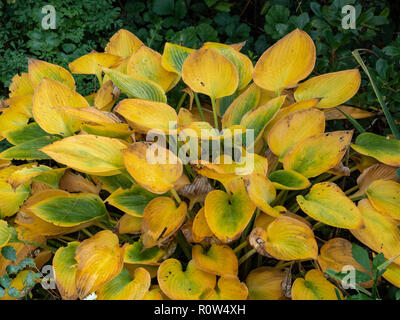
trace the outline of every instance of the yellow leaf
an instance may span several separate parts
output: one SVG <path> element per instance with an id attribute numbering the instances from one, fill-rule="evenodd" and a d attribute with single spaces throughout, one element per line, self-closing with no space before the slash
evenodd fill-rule
<path id="1" fill-rule="evenodd" d="M 213 49 L 205 48 L 201 48 L 188 56 L 183 64 L 182 71 L 182 76 L 183 80 L 193 91 L 205 94 L 209 96 L 213 99 L 216 99 L 233 94 L 236 90 L 238 86 L 239 78 L 237 70 L 231 61 Z"/>
<path id="2" fill-rule="evenodd" d="M 143 43 L 140 39 L 130 32 L 124 29 L 121 29 L 113 35 L 110 39 L 105 48 L 105 52 L 113 55 L 118 56 L 124 59 L 130 56 L 136 52 L 143 44 Z"/>
<path id="3" fill-rule="evenodd" d="M 366 193 L 373 207 L 380 212 L 397 220 L 400 220 L 400 184 L 394 181 L 386 180 L 377 180 L 372 182 L 367 189 Z"/>
<path id="4" fill-rule="evenodd" d="M 56 161 L 72 168 L 78 171 L 101 176 L 108 176 L 120 173 L 124 166 L 121 150 L 127 147 L 121 140 L 105 137 L 90 135 L 77 135 L 60 140 L 41 149 L 42 151 Z"/>
<path id="5" fill-rule="evenodd" d="M 131 56 L 128 62 L 127 69 L 127 75 L 132 76 L 141 77 L 155 82 L 161 86 L 165 92 L 171 89 L 176 83 L 177 77 L 176 73 L 170 72 L 163 68 L 161 61 L 162 57 L 159 53 L 143 45 L 140 49 Z"/>
<path id="6" fill-rule="evenodd" d="M 79 129 L 81 121 L 71 117 L 67 113 L 61 112 L 56 107 L 62 108 L 66 106 L 77 108 L 82 108 L 89 107 L 88 102 L 79 94 L 60 83 L 56 81 L 48 79 L 44 79 L 36 90 L 33 98 L 32 107 L 33 116 L 35 120 L 43 130 L 51 134 L 71 135 Z"/>
<path id="7" fill-rule="evenodd" d="M 283 298 L 282 283 L 288 275 L 285 271 L 278 268 L 268 267 L 260 267 L 252 270 L 249 274 L 246 279 L 246 283 L 249 291 L 249 300 L 279 300 Z"/>
<path id="8" fill-rule="evenodd" d="M 116 107 L 114 111 L 118 113 L 124 117 L 135 131 L 143 133 L 146 133 L 150 130 L 160 130 L 168 134 L 175 129 L 178 118 L 175 109 L 165 103 L 139 99 L 123 99 Z"/>
<path id="9" fill-rule="evenodd" d="M 248 294 L 248 289 L 245 283 L 240 282 L 240 281 L 237 277 L 227 276 L 223 276 L 218 280 L 216 288 L 212 290 L 208 290 L 202 297 L 202 299 L 207 300 L 247 300 Z"/>
<path id="10" fill-rule="evenodd" d="M 214 236 L 213 232 L 212 232 L 207 223 L 204 211 L 204 207 L 198 211 L 193 221 L 192 228 L 192 236 L 194 241 L 198 243 L 199 243 L 210 238 L 213 238 Z"/>
<path id="11" fill-rule="evenodd" d="M 166 197 L 158 197 L 149 202 L 147 206 L 145 207 L 143 215 L 142 228 L 143 244 L 146 249 L 162 243 L 176 232 L 184 222 L 187 210 L 187 206 L 185 202 L 181 202 L 177 208 L 173 199 Z"/>
<path id="12" fill-rule="evenodd" d="M 102 67 L 109 68 L 120 63 L 122 59 L 118 56 L 107 53 L 103 53 L 93 52 L 82 56 L 71 62 L 68 66 L 72 73 L 79 74 L 88 74 L 101 75 Z"/>
<path id="13" fill-rule="evenodd" d="M 305 109 L 307 110 L 298 111 L 291 113 L 280 120 L 272 127 L 268 135 L 268 145 L 272 152 L 280 158 L 282 159 L 289 150 L 298 142 L 304 139 L 324 132 L 325 128 L 325 120 L 324 113 L 315 109 Z"/>
<path id="14" fill-rule="evenodd" d="M 257 206 L 260 210 L 270 215 L 275 216 L 279 215 L 270 205 L 276 196 L 276 191 L 274 186 L 268 178 L 261 174 L 252 174 L 245 177 L 244 180 L 246 190 L 253 204 Z"/>
<path id="15" fill-rule="evenodd" d="M 261 247 L 258 249 L 265 251 L 265 255 L 269 255 L 280 260 L 297 260 L 316 259 L 318 255 L 318 247 L 312 231 L 306 224 L 289 216 L 282 215 L 271 222 L 266 229 L 260 228 L 253 229 L 251 237 L 252 241 L 249 243 L 256 247 Z"/>
<path id="16" fill-rule="evenodd" d="M 107 283 L 97 291 L 97 300 L 142 300 L 145 294 L 149 290 L 151 283 L 151 278 L 149 273 L 146 269 L 142 268 L 137 268 L 134 272 L 134 277 L 132 278 L 127 270 L 123 269 L 119 274 Z"/>
<path id="17" fill-rule="evenodd" d="M 140 217 L 136 217 L 129 214 L 124 214 L 119 220 L 115 228 L 116 228 L 118 234 L 139 234 L 141 230 L 142 222 L 142 218 Z"/>
<path id="18" fill-rule="evenodd" d="M 183 170 L 182 162 L 169 150 L 155 144 L 151 146 L 143 142 L 137 142 L 130 145 L 128 149 L 123 150 L 123 157 L 126 168 L 131 176 L 135 179 L 136 182 L 149 191 L 158 194 L 162 194 L 173 188 L 175 182 L 179 179 L 182 174 Z M 157 156 L 151 151 L 157 151 Z M 153 148 L 154 145 L 157 148 Z"/>
<path id="19" fill-rule="evenodd" d="M 308 194 L 304 198 L 302 195 L 298 195 L 296 199 L 301 209 L 307 214 L 314 219 L 322 222 L 325 224 L 340 228 L 351 229 L 361 229 L 363 226 L 363 219 L 356 205 L 344 193 L 337 185 L 331 182 L 325 182 L 321 183 L 318 183 L 313 186 Z"/>
<path id="20" fill-rule="evenodd" d="M 317 98 L 321 99 L 317 106 L 319 108 L 330 108 L 344 103 L 355 95 L 360 87 L 361 77 L 358 69 L 352 69 L 337 72 L 329 73 L 314 77 L 300 84 L 294 94 L 296 101 L 299 101 Z"/>
<path id="21" fill-rule="evenodd" d="M 351 230 L 351 233 L 361 242 L 377 253 L 383 253 L 386 259 L 390 259 L 399 255 L 400 255 L 400 230 L 398 227 L 398 222 L 390 217 L 382 215 L 381 213 L 375 210 L 368 199 L 364 199 L 359 202 L 358 206 L 363 218 L 365 227 L 363 229 Z M 394 263 L 400 264 L 400 259 L 396 259 Z"/>
<path id="22" fill-rule="evenodd" d="M 175 259 L 168 259 L 161 264 L 158 270 L 158 283 L 161 289 L 170 299 L 179 300 L 192 300 L 199 299 L 206 290 L 214 289 L 216 282 L 216 276 L 205 272 L 198 269 L 192 260 L 189 262 L 185 271 L 183 271 L 181 263 Z"/>
<path id="23" fill-rule="evenodd" d="M 252 79 L 253 65 L 250 59 L 245 55 L 236 50 L 228 45 L 214 42 L 207 42 L 203 44 L 203 48 L 209 48 L 213 49 L 221 54 L 231 61 L 235 67 L 238 73 L 238 85 L 237 90 L 241 90 L 247 86 Z"/>
<path id="24" fill-rule="evenodd" d="M 292 288 L 292 300 L 338 300 L 335 290 L 336 289 L 342 299 L 344 299 L 339 289 L 327 280 L 324 276 L 322 272 L 316 269 L 314 269 L 307 272 L 304 279 L 303 278 L 299 278 L 294 281 Z"/>
<path id="25" fill-rule="evenodd" d="M 355 119 L 361 119 L 365 118 L 374 117 L 375 115 L 374 113 L 358 108 L 343 105 L 338 107 L 347 114 L 351 116 Z M 335 108 L 327 108 L 322 110 L 324 112 L 326 120 L 332 120 L 347 119 L 347 117 L 340 112 L 340 111 Z"/>
<path id="26" fill-rule="evenodd" d="M 275 92 L 280 91 L 285 88 L 290 88 L 296 86 L 298 82 L 306 78 L 312 71 L 314 67 L 316 58 L 316 51 L 315 46 L 311 38 L 306 32 L 297 29 L 292 32 L 281 39 L 263 53 L 255 67 L 253 77 L 255 83 L 263 89 Z"/>
<path id="27" fill-rule="evenodd" d="M 109 230 L 105 230 L 99 232 L 92 237 L 81 242 L 81 244 L 77 247 L 75 258 L 77 262 L 76 283 L 77 290 L 80 300 L 86 297 L 91 293 L 96 291 L 109 281 L 111 280 L 121 272 L 123 265 L 124 253 L 124 249 L 119 247 L 119 238 Z"/>
<path id="28" fill-rule="evenodd" d="M 343 157 L 346 152 L 351 141 L 353 131 L 334 131 L 336 132 L 323 133 L 304 139 L 293 146 L 285 155 L 283 159 L 283 166 L 285 170 L 291 170 L 296 171 L 308 178 L 317 176 L 336 166 Z"/>
<path id="29" fill-rule="evenodd" d="M 192 250 L 192 254 L 193 260 L 195 264 L 200 270 L 213 274 L 221 276 L 237 276 L 238 272 L 238 260 L 234 252 L 229 246 L 225 245 L 212 244 L 210 248 L 207 252 L 204 251 L 201 245 L 195 245 Z"/>
<path id="30" fill-rule="evenodd" d="M 57 65 L 53 64 L 43 61 L 35 59 L 28 59 L 28 71 L 30 81 L 33 89 L 37 88 L 43 79 L 47 78 L 62 84 L 72 90 L 75 90 L 75 83 L 74 79 L 70 73 L 65 69 Z"/>
<path id="31" fill-rule="evenodd" d="M 398 288 L 400 288 L 400 265 L 395 263 L 391 263 L 386 269 L 382 276 L 388 281 Z"/>
<path id="32" fill-rule="evenodd" d="M 30 95 L 34 93 L 34 88 L 33 90 L 32 85 L 28 73 L 21 73 L 21 75 L 17 74 L 13 76 L 11 83 L 9 87 L 10 94 L 9 95 L 10 98 L 20 96 Z"/>
<path id="33" fill-rule="evenodd" d="M 69 244 L 65 247 L 60 247 L 55 254 L 53 260 L 54 275 L 55 277 L 57 288 L 60 293 L 63 300 L 75 300 L 78 298 L 78 294 L 75 283 L 76 279 L 77 265 L 77 261 L 75 260 L 75 256 L 76 250 L 80 243 L 75 241 L 67 243 Z"/>
<path id="34" fill-rule="evenodd" d="M 111 80 L 104 82 L 102 86 L 100 88 L 95 94 L 93 103 L 96 108 L 103 111 L 111 111 L 112 108 L 118 99 L 120 95 L 120 89 L 115 86 Z"/>

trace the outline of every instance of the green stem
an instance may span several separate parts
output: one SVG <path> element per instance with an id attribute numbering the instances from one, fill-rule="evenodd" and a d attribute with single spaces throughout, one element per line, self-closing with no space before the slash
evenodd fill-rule
<path id="1" fill-rule="evenodd" d="M 194 93 L 194 97 L 197 107 L 198 108 L 201 119 L 201 120 L 205 122 L 206 121 L 203 113 L 201 104 L 197 93 L 195 91 Z"/>
<path id="2" fill-rule="evenodd" d="M 248 244 L 248 241 L 245 241 L 243 242 L 239 245 L 233 249 L 234 253 L 237 253 L 241 251 L 241 249 L 245 248 Z"/>
<path id="3" fill-rule="evenodd" d="M 173 187 L 171 190 L 171 192 L 178 204 L 182 203 L 181 202 L 181 200 L 177 192 Z"/>
<path id="4" fill-rule="evenodd" d="M 253 248 L 253 249 L 249 251 L 239 259 L 239 265 L 240 265 L 244 262 L 249 258 L 255 254 L 256 253 L 256 249 Z"/>
<path id="5" fill-rule="evenodd" d="M 385 103 L 381 94 L 378 88 L 375 83 L 374 78 L 370 73 L 367 66 L 366 66 L 359 53 L 360 49 L 359 49 L 352 52 L 353 55 L 364 71 L 367 75 L 370 81 L 374 91 L 378 99 L 380 105 L 384 113 L 390 128 L 393 134 L 396 139 L 400 139 L 400 131 L 398 127 L 397 127 L 391 114 Z"/>
<path id="6" fill-rule="evenodd" d="M 179 110 L 183 104 L 184 101 L 187 95 L 186 91 L 181 97 L 176 108 L 176 110 L 177 114 Z"/>
<path id="7" fill-rule="evenodd" d="M 212 105 L 214 120 L 214 125 L 217 130 L 219 130 L 218 119 L 218 117 L 216 107 L 216 102 L 214 98 L 210 96 Z"/>

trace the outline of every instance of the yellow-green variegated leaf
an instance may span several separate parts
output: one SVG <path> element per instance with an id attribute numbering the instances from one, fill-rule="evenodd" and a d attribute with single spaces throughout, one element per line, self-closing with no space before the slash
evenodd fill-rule
<path id="1" fill-rule="evenodd" d="M 132 216 L 138 217 L 142 217 L 145 208 L 150 201 L 159 196 L 155 194 L 150 192 L 138 185 L 135 185 L 129 189 L 124 189 L 120 188 L 113 192 L 106 200 L 108 203 L 122 211 Z"/>
<path id="2" fill-rule="evenodd" d="M 312 270 L 308 271 L 304 278 L 299 278 L 294 281 L 291 292 L 293 300 L 338 300 L 336 292 L 340 295 L 341 299 L 344 299 L 339 289 L 327 280 L 322 272 L 316 269 Z"/>
<path id="3" fill-rule="evenodd" d="M 331 182 L 322 182 L 314 185 L 308 194 L 304 197 L 300 195 L 297 196 L 297 201 L 302 210 L 314 219 L 335 227 L 349 229 L 359 229 L 363 227 L 363 220 L 358 208 L 344 193 L 337 185 Z"/>
<path id="4" fill-rule="evenodd" d="M 155 82 L 162 87 L 165 92 L 171 89 L 176 83 L 177 76 L 175 72 L 170 72 L 163 68 L 161 62 L 162 58 L 160 54 L 148 47 L 143 45 L 130 57 L 127 66 L 127 73 L 129 76 L 138 77 L 144 78 Z"/>
<path id="5" fill-rule="evenodd" d="M 361 77 L 358 69 L 353 69 L 325 74 L 314 77 L 300 84 L 294 94 L 296 101 L 299 101 L 317 98 L 321 99 L 317 106 L 319 108 L 329 108 L 340 105 L 346 102 L 356 94 L 360 86 L 361 81 Z"/>
<path id="6" fill-rule="evenodd" d="M 276 189 L 287 190 L 302 190 L 308 188 L 311 184 L 309 180 L 301 174 L 295 171 L 289 170 L 276 170 L 271 173 L 268 177 Z"/>
<path id="7" fill-rule="evenodd" d="M 79 129 L 81 122 L 65 113 L 60 111 L 55 107 L 62 107 L 67 106 L 77 108 L 82 108 L 89 107 L 88 102 L 81 95 L 62 84 L 56 81 L 48 79 L 44 79 L 36 90 L 33 98 L 32 107 L 33 117 L 43 130 L 51 134 L 58 134 L 66 136 L 72 135 L 76 131 Z"/>
<path id="8" fill-rule="evenodd" d="M 98 195 L 87 193 L 69 193 L 58 189 L 58 194 L 53 194 L 46 198 L 34 204 L 27 209 L 31 210 L 38 217 L 57 226 L 70 227 L 89 222 L 100 218 L 106 216 L 106 209 L 102 200 Z"/>
<path id="9" fill-rule="evenodd" d="M 168 296 L 170 299 L 179 300 L 192 300 L 199 299 L 207 290 L 214 289 L 216 282 L 216 276 L 212 274 L 202 271 L 197 268 L 193 260 L 190 261 L 187 266 L 185 271 L 182 270 L 182 266 L 180 261 L 175 259 L 167 259 L 159 266 L 157 277 L 159 285 L 164 294 Z"/>
<path id="10" fill-rule="evenodd" d="M 29 59 L 28 64 L 28 71 L 29 79 L 34 90 L 38 87 L 42 80 L 46 78 L 63 84 L 71 90 L 75 90 L 75 83 L 74 79 L 70 73 L 65 69 L 57 65 L 53 64 L 43 61 L 35 59 Z"/>
<path id="11" fill-rule="evenodd" d="M 257 108 L 252 109 L 244 115 L 239 124 L 248 129 L 254 129 L 254 138 L 256 142 L 260 137 L 268 124 L 282 106 L 286 98 L 285 95 L 273 99 L 269 101 L 264 105 Z"/>
<path id="12" fill-rule="evenodd" d="M 171 131 L 175 129 L 178 118 L 175 109 L 165 103 L 139 99 L 124 99 L 116 106 L 115 111 L 124 117 L 135 131 L 143 133 L 146 133 L 150 130 L 160 130 L 167 134 Z"/>
<path id="13" fill-rule="evenodd" d="M 256 84 L 252 84 L 232 102 L 224 114 L 222 120 L 223 127 L 225 128 L 229 127 L 233 125 L 239 125 L 244 115 L 252 109 L 257 106 L 260 98 L 260 88 L 255 85 Z"/>
<path id="14" fill-rule="evenodd" d="M 238 260 L 235 254 L 231 248 L 226 245 L 212 244 L 208 251 L 204 251 L 201 245 L 195 245 L 192 250 L 192 254 L 193 260 L 195 264 L 199 269 L 209 273 L 221 276 L 237 276 L 238 272 Z"/>
<path id="15" fill-rule="evenodd" d="M 274 92 L 280 92 L 282 89 L 294 87 L 300 81 L 306 78 L 312 71 L 314 67 L 316 58 L 316 51 L 315 46 L 311 38 L 306 32 L 297 29 L 287 35 L 265 51 L 258 61 L 254 69 L 253 79 L 256 84 L 262 88 Z"/>
<path id="16" fill-rule="evenodd" d="M 374 251 L 378 253 L 383 253 L 386 259 L 390 259 L 399 255 L 400 255 L 400 230 L 398 227 L 398 222 L 390 217 L 386 216 L 379 212 L 373 207 L 368 199 L 364 199 L 359 202 L 358 206 L 364 221 L 364 228 L 355 230 L 351 230 L 351 233 L 360 241 Z M 400 264 L 400 259 L 398 259 L 393 262 Z"/>
<path id="17" fill-rule="evenodd" d="M 375 115 L 374 113 L 367 111 L 363 109 L 352 107 L 344 105 L 342 105 L 337 107 L 341 109 L 341 110 L 355 119 L 362 119 L 372 117 L 376 116 Z M 340 112 L 337 108 L 333 107 L 334 108 L 328 108 L 321 110 L 324 112 L 326 120 L 336 120 L 347 119 L 347 117 Z"/>
<path id="18" fill-rule="evenodd" d="M 207 223 L 211 230 L 216 235 L 218 239 L 225 243 L 231 242 L 233 240 L 237 239 L 248 224 L 256 207 L 252 202 L 246 192 L 244 185 L 231 195 L 231 197 L 226 193 L 220 190 L 211 191 L 207 196 L 205 200 L 205 215 Z"/>
<path id="19" fill-rule="evenodd" d="M 126 269 L 122 269 L 120 273 L 97 291 L 97 300 L 142 300 L 144 296 L 149 289 L 151 284 L 151 278 L 149 273 L 146 269 L 142 268 L 137 268 L 134 272 L 134 277 L 132 278 L 130 274 Z"/>
<path id="20" fill-rule="evenodd" d="M 123 151 L 123 158 L 126 168 L 130 175 L 134 178 L 136 182 L 149 191 L 158 194 L 162 194 L 174 187 L 174 183 L 181 177 L 183 170 L 183 165 L 179 158 L 177 158 L 173 152 L 156 144 L 150 145 L 144 142 L 137 142 L 130 145 L 129 148 Z"/>
<path id="21" fill-rule="evenodd" d="M 167 42 L 164 47 L 161 63 L 164 69 L 168 71 L 177 73 L 179 76 L 182 72 L 182 67 L 185 60 L 194 50 L 194 49 L 189 48 Z"/>
<path id="22" fill-rule="evenodd" d="M 352 138 L 353 131 L 334 131 L 336 132 L 323 133 L 304 139 L 293 146 L 285 155 L 283 159 L 283 166 L 285 170 L 292 170 L 300 173 L 304 176 L 308 178 L 317 176 L 336 166 L 343 157 L 347 150 Z"/>
<path id="23" fill-rule="evenodd" d="M 367 189 L 366 193 L 372 205 L 380 212 L 397 220 L 400 220 L 400 184 L 394 181 L 388 180 L 376 180 L 371 183 Z"/>
<path id="24" fill-rule="evenodd" d="M 55 254 L 53 260 L 54 275 L 55 277 L 57 288 L 63 300 L 75 300 L 78 298 L 78 294 L 75 282 L 76 278 L 77 266 L 77 261 L 75 260 L 75 256 L 76 250 L 80 243 L 75 241 L 69 242 L 67 246 L 59 248 Z"/>
<path id="25" fill-rule="evenodd" d="M 44 136 L 31 140 L 27 141 L 7 149 L 0 153 L 0 159 L 11 160 L 39 160 L 50 159 L 50 157 L 41 151 L 42 148 L 48 146 L 54 142 L 59 140 L 59 138 L 55 136 Z"/>
<path id="26" fill-rule="evenodd" d="M 115 234 L 108 230 L 104 230 L 99 232 L 92 237 L 81 242 L 76 251 L 75 258 L 77 262 L 76 285 L 77 291 L 80 299 L 82 299 L 101 288 L 101 287 L 120 273 L 123 267 L 124 252 L 124 248 L 120 248 L 118 238 Z"/>
<path id="27" fill-rule="evenodd" d="M 376 134 L 370 133 L 361 133 L 357 138 L 354 145 L 353 143 L 351 146 L 354 150 L 364 155 L 372 157 L 387 165 L 398 167 L 400 166 L 400 141 L 395 139 L 390 139 Z"/>
<path id="28" fill-rule="evenodd" d="M 0 248 L 6 246 L 10 238 L 12 233 L 12 229 L 8 226 L 8 223 L 4 220 L 0 220 Z"/>
<path id="29" fill-rule="evenodd" d="M 209 96 L 213 99 L 216 99 L 231 95 L 235 92 L 238 86 L 239 80 L 238 72 L 233 63 L 216 50 L 209 48 L 202 48 L 193 52 L 188 56 L 183 64 L 182 71 L 182 79 L 193 91 L 205 94 Z"/>
<path id="30" fill-rule="evenodd" d="M 106 137 L 119 139 L 128 140 L 132 133 L 131 129 L 130 129 L 128 124 L 124 123 L 109 123 L 107 124 L 82 124 L 81 131 L 90 135 L 94 135 Z"/>
<path id="31" fill-rule="evenodd" d="M 305 109 L 307 110 L 298 111 L 291 113 L 280 120 L 270 129 L 268 136 L 268 145 L 272 152 L 280 158 L 282 159 L 289 150 L 298 142 L 304 139 L 324 132 L 325 128 L 325 120 L 324 113 L 316 109 Z"/>
<path id="32" fill-rule="evenodd" d="M 288 275 L 285 271 L 278 268 L 268 267 L 265 266 L 254 269 L 250 272 L 246 279 L 246 284 L 248 288 L 249 292 L 249 300 L 278 300 L 283 298 L 282 282 L 286 279 Z"/>
<path id="33" fill-rule="evenodd" d="M 5 131 L 2 132 L 2 134 L 8 141 L 14 145 L 22 144 L 22 143 L 39 138 L 43 137 L 48 135 L 48 133 L 41 129 L 39 125 L 35 122 L 28 124 L 20 127 Z"/>
<path id="34" fill-rule="evenodd" d="M 165 240 L 171 237 L 180 227 L 183 223 L 185 219 L 187 211 L 187 206 L 185 202 L 181 202 L 177 208 L 174 200 L 168 197 L 159 197 L 150 201 L 144 210 L 142 225 L 142 238 L 144 247 L 147 248 L 162 244 Z"/>
<path id="35" fill-rule="evenodd" d="M 113 35 L 110 39 L 106 46 L 104 51 L 109 54 L 121 57 L 123 59 L 130 57 L 133 54 L 144 44 L 140 39 L 130 32 L 124 29 L 121 29 Z"/>
<path id="36" fill-rule="evenodd" d="M 391 263 L 386 269 L 386 270 L 382 276 L 388 281 L 394 285 L 398 288 L 400 288 L 400 265 L 395 263 Z"/>
<path id="37" fill-rule="evenodd" d="M 165 93 L 162 87 L 155 82 L 151 80 L 133 75 L 129 76 L 120 72 L 111 69 L 103 68 L 105 73 L 123 93 L 127 94 L 129 97 L 133 97 L 141 99 L 150 100 L 161 102 L 166 102 L 167 100 Z"/>
<path id="38" fill-rule="evenodd" d="M 145 248 L 141 239 L 131 244 L 126 246 L 125 250 L 124 263 L 129 264 L 155 265 L 159 265 L 166 254 L 166 252 L 157 246 L 149 247 L 150 248 Z"/>
<path id="39" fill-rule="evenodd" d="M 236 69 L 238 73 L 238 85 L 237 90 L 241 90 L 246 87 L 251 80 L 252 79 L 253 67 L 251 60 L 245 55 L 234 49 L 228 45 L 214 42 L 207 42 L 203 44 L 203 48 L 210 48 L 215 50 L 220 53 L 232 62 Z"/>
<path id="40" fill-rule="evenodd" d="M 26 182 L 31 181 L 44 183 L 56 189 L 60 180 L 66 169 L 67 168 L 59 168 L 53 169 L 44 165 L 40 165 L 38 166 L 34 166 L 29 168 L 25 167 L 12 173 L 9 177 L 7 181 L 14 189 Z"/>
<path id="41" fill-rule="evenodd" d="M 112 138 L 90 135 L 76 135 L 56 142 L 41 149 L 41 151 L 53 159 L 78 171 L 101 176 L 106 176 L 118 174 L 124 167 L 121 150 L 125 149 L 128 146 L 120 140 Z"/>

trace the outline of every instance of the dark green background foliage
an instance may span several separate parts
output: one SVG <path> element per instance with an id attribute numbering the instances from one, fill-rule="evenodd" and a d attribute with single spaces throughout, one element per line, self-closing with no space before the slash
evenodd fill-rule
<path id="1" fill-rule="evenodd" d="M 35 57 L 67 67 L 68 63 L 80 56 L 93 50 L 102 51 L 108 40 L 118 29 L 122 27 L 134 33 L 148 46 L 161 52 L 166 41 L 197 48 L 205 41 L 218 41 L 226 43 L 233 43 L 248 40 L 243 50 L 255 62 L 265 49 L 289 32 L 296 28 L 300 28 L 308 32 L 316 42 L 318 56 L 316 68 L 313 73 L 317 74 L 356 67 L 357 63 L 351 55 L 351 51 L 358 48 L 368 49 L 363 56 L 376 77 L 382 93 L 395 117 L 400 120 L 400 77 L 396 77 L 399 71 L 400 45 L 398 16 L 400 12 L 400 6 L 397 1 L 359 0 L 327 0 L 321 1 L 303 0 L 272 0 L 268 1 L 254 0 L 150 0 L 146 1 L 130 0 L 54 0 L 50 2 L 39 0 L 9 0 L 0 2 L 0 96 L 7 96 L 10 80 L 14 74 L 26 71 L 28 57 Z M 376 98 L 365 77 L 358 96 L 352 100 L 353 104 L 365 108 L 377 106 Z M 357 30 L 344 30 L 341 26 L 342 13 L 341 8 L 347 4 L 353 4 L 357 10 Z M 42 7 L 47 4 L 53 5 L 57 13 L 56 30 L 45 30 L 41 28 Z M 93 89 L 93 77 L 80 75 L 76 75 L 78 91 L 88 95 Z M 368 125 L 378 126 L 380 131 L 387 125 L 379 119 L 373 123 Z"/>

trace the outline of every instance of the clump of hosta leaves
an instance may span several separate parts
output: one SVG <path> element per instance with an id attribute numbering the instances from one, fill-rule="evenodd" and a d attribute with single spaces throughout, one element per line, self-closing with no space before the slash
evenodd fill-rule
<path id="1" fill-rule="evenodd" d="M 354 130 L 326 131 L 327 121 L 373 117 L 369 112 L 344 104 L 356 94 L 360 85 L 360 74 L 357 68 L 315 76 L 312 72 L 316 61 L 315 44 L 305 32 L 296 29 L 264 52 L 255 65 L 241 52 L 242 44 L 205 43 L 197 50 L 166 42 L 162 54 L 147 47 L 132 33 L 121 29 L 110 40 L 103 52 L 92 52 L 70 63 L 69 70 L 44 61 L 29 59 L 28 72 L 15 76 L 0 116 L 0 137 L 13 145 L 0 154 L 0 245 L 16 252 L 16 278 L 25 276 L 20 263 L 36 248 L 42 248 L 48 256 L 39 262 L 53 265 L 57 290 L 51 293 L 63 299 L 314 299 L 379 298 L 379 284 L 400 286 L 400 185 L 397 173 L 400 166 L 400 140 L 367 132 L 357 135 Z M 76 92 L 72 74 L 93 74 L 101 86 L 87 97 Z M 240 162 L 225 149 L 227 137 L 237 142 Z M 183 87 L 178 105 L 168 105 L 169 95 Z M 202 154 L 211 145 L 221 146 L 218 156 Z M 5 256 L 0 261 L 0 276 L 5 276 L 9 262 Z M 149 161 L 149 152 L 168 161 Z M 11 238 L 9 228 L 17 230 L 18 238 Z"/>

